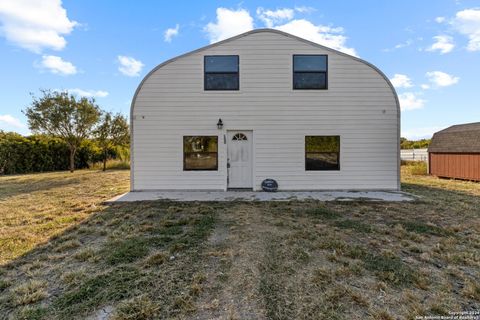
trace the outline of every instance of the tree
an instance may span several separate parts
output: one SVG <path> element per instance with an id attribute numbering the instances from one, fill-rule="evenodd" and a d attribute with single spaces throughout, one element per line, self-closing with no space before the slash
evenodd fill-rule
<path id="1" fill-rule="evenodd" d="M 113 115 L 109 112 L 105 112 L 102 116 L 99 124 L 95 131 L 95 136 L 99 146 L 102 150 L 103 158 L 103 171 L 107 170 L 106 169 L 106 164 L 108 156 L 108 150 L 113 147 L 118 146 L 126 146 L 129 142 L 129 126 L 126 117 L 119 113 Z"/>
<path id="2" fill-rule="evenodd" d="M 75 154 L 83 140 L 90 136 L 94 127 L 98 122 L 100 115 L 100 110 L 93 98 L 88 99 L 84 97 L 78 98 L 66 92 L 53 92 L 46 90 L 42 90 L 43 97 L 37 98 L 33 96 L 33 100 L 30 106 L 25 109 L 24 112 L 28 119 L 29 128 L 35 133 L 40 133 L 47 134 L 58 137 L 65 141 L 69 148 L 69 167 L 71 172 L 74 172 L 75 162 Z"/>
<path id="3" fill-rule="evenodd" d="M 401 137 L 400 140 L 401 149 L 417 149 L 428 148 L 429 144 L 431 143 L 431 139 L 424 139 L 413 141 L 407 139 L 403 137 Z"/>

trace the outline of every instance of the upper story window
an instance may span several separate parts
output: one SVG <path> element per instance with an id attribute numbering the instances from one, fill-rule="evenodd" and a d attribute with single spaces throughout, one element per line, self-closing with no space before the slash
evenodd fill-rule
<path id="1" fill-rule="evenodd" d="M 239 90 L 239 56 L 233 55 L 217 55 L 213 56 L 204 56 L 204 90 Z"/>
<path id="2" fill-rule="evenodd" d="M 327 89 L 327 78 L 328 60 L 327 55 L 293 55 L 293 89 Z"/>

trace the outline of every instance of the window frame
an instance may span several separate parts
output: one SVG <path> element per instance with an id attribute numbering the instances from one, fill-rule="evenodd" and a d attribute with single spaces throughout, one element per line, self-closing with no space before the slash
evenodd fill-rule
<path id="1" fill-rule="evenodd" d="M 218 171 L 218 159 L 219 151 L 218 153 L 219 147 L 219 139 L 218 135 L 183 135 L 182 138 L 183 161 L 183 171 Z M 217 148 L 216 152 L 186 152 L 185 147 L 185 138 L 188 137 L 207 137 L 216 138 L 217 142 Z M 186 154 L 191 154 L 194 153 L 200 153 L 209 154 L 216 153 L 216 163 L 215 168 L 207 169 L 192 169 L 186 168 Z"/>
<path id="2" fill-rule="evenodd" d="M 240 60 L 239 55 L 204 55 L 203 72 L 204 70 L 204 91 L 239 91 L 240 89 Z M 237 57 L 237 72 L 207 72 L 206 69 L 206 61 L 207 57 Z M 207 86 L 207 74 L 237 74 L 238 81 L 237 82 L 237 87 L 234 89 L 208 89 Z"/>
<path id="3" fill-rule="evenodd" d="M 239 133 L 234 134 L 231 140 L 234 141 L 248 141 L 248 137 L 243 133 L 239 132 Z M 241 139 L 238 138 L 242 137 L 241 138 Z"/>
<path id="4" fill-rule="evenodd" d="M 293 54 L 292 57 L 292 90 L 328 90 L 328 74 L 329 66 L 328 55 L 326 54 Z M 298 56 L 324 56 L 326 59 L 326 70 L 324 71 L 295 71 L 295 57 L 297 57 Z M 295 88 L 295 73 L 324 73 L 325 75 L 325 88 Z"/>
<path id="5" fill-rule="evenodd" d="M 341 136 L 339 135 L 305 135 L 304 138 L 304 155 L 305 171 L 340 171 L 341 169 L 341 157 L 340 159 L 341 153 Z M 307 137 L 338 137 L 339 142 L 338 151 L 339 152 L 307 152 Z M 307 169 L 307 154 L 328 154 L 331 153 L 337 153 L 337 157 L 338 161 L 337 168 L 315 169 Z"/>

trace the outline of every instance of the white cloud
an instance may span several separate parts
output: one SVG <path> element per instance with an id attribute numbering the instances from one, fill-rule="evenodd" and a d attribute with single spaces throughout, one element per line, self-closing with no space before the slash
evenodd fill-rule
<path id="1" fill-rule="evenodd" d="M 406 40 L 405 42 L 397 44 L 398 45 L 395 45 L 394 49 L 398 49 L 402 48 L 407 47 L 413 44 L 413 40 L 411 39 Z"/>
<path id="2" fill-rule="evenodd" d="M 391 52 L 395 50 L 411 46 L 412 45 L 414 41 L 412 39 L 408 39 L 404 42 L 396 44 L 393 48 L 386 48 L 381 51 L 387 52 Z"/>
<path id="3" fill-rule="evenodd" d="M 421 84 L 421 88 L 425 90 L 430 89 L 430 85 L 426 84 Z"/>
<path id="4" fill-rule="evenodd" d="M 406 75 L 400 74 L 395 74 L 393 78 L 391 79 L 390 80 L 394 87 L 399 88 L 408 88 L 413 86 L 413 85 L 410 78 Z"/>
<path id="5" fill-rule="evenodd" d="M 259 6 L 256 11 L 258 17 L 265 23 L 266 27 L 271 28 L 275 25 L 293 19 L 294 15 L 294 9 L 286 8 L 280 9 L 274 10 L 276 11 L 271 10 L 267 10 Z M 304 10 L 302 9 L 296 9 L 299 10 Z"/>
<path id="6" fill-rule="evenodd" d="M 164 41 L 169 42 L 171 42 L 173 37 L 177 36 L 179 32 L 179 23 L 178 25 L 177 23 L 175 28 L 169 28 L 165 31 L 164 36 Z"/>
<path id="7" fill-rule="evenodd" d="M 455 17 L 452 22 L 455 29 L 460 33 L 467 36 L 470 39 L 466 50 L 473 51 L 480 51 L 480 9 L 468 9 L 461 11 L 457 12 Z"/>
<path id="8" fill-rule="evenodd" d="M 432 38 L 436 41 L 430 47 L 425 50 L 430 51 L 440 51 L 441 54 L 443 54 L 451 52 L 455 46 L 453 42 L 453 38 L 451 36 L 443 35 L 439 35 Z"/>
<path id="9" fill-rule="evenodd" d="M 62 50 L 66 45 L 66 41 L 63 35 L 69 35 L 78 23 L 68 18 L 66 10 L 62 6 L 61 0 L 9 0 L 2 0 L 0 3 L 0 21 L 2 25 L 0 30 L 0 34 L 4 36 L 7 40 L 21 47 L 37 53 L 39 53 L 45 48 L 56 50 Z"/>
<path id="10" fill-rule="evenodd" d="M 315 25 L 309 21 L 304 19 L 295 19 L 283 25 L 273 27 L 274 28 L 317 43 L 354 56 L 357 56 L 355 49 L 346 46 L 347 37 L 343 35 L 343 28 L 339 27 L 336 28 L 328 26 L 319 25 Z"/>
<path id="11" fill-rule="evenodd" d="M 79 96 L 90 98 L 94 97 L 98 98 L 102 98 L 107 96 L 110 94 L 106 91 L 100 90 L 85 90 L 78 88 L 70 88 L 72 89 L 60 90 L 54 90 L 57 91 L 66 91 L 71 94 L 73 94 Z"/>
<path id="12" fill-rule="evenodd" d="M 304 6 L 299 6 L 294 8 L 295 10 L 296 11 L 300 13 L 307 13 L 305 14 L 311 13 L 315 11 L 316 11 L 316 9 L 312 7 Z"/>
<path id="13" fill-rule="evenodd" d="M 399 99 L 400 105 L 402 111 L 406 111 L 423 108 L 426 101 L 417 97 L 415 93 L 410 92 L 406 92 L 399 95 Z"/>
<path id="14" fill-rule="evenodd" d="M 266 10 L 262 8 L 257 8 L 257 14 L 262 21 L 269 27 L 283 31 L 320 44 L 355 56 L 357 55 L 355 49 L 346 46 L 347 37 L 343 35 L 343 28 L 319 25 L 315 25 L 308 20 L 302 19 L 291 20 L 294 16 L 295 11 L 303 13 L 313 10 L 312 8 L 304 7 L 297 7 L 294 9 L 286 8 L 275 10 Z M 247 10 L 244 9 L 232 10 L 224 8 L 217 8 L 217 18 L 216 22 L 210 22 L 203 29 L 208 35 L 211 43 L 219 41 L 250 30 L 254 28 L 253 19 Z M 286 24 L 279 25 L 282 21 L 288 21 Z"/>
<path id="15" fill-rule="evenodd" d="M 401 135 L 401 136 L 411 140 L 427 139 L 432 137 L 434 133 L 439 131 L 445 128 L 446 127 L 433 126 L 431 127 L 425 127 L 415 128 L 407 130 L 402 130 Z"/>
<path id="16" fill-rule="evenodd" d="M 244 9 L 232 10 L 225 8 L 219 7 L 216 11 L 216 22 L 211 22 L 207 24 L 204 28 L 204 30 L 208 35 L 211 44 L 225 39 L 251 30 L 254 28 L 253 19 L 248 11 Z"/>
<path id="17" fill-rule="evenodd" d="M 77 73 L 77 68 L 70 62 L 64 60 L 60 57 L 51 55 L 43 55 L 40 67 L 48 70 L 52 73 L 55 74 L 68 75 L 72 75 Z"/>
<path id="18" fill-rule="evenodd" d="M 133 77 L 134 76 L 138 76 L 142 69 L 144 65 L 141 61 L 137 60 L 132 57 L 124 56 L 120 55 L 117 57 L 119 65 L 118 70 L 124 75 Z"/>
<path id="19" fill-rule="evenodd" d="M 446 18 L 441 16 L 437 17 L 436 16 L 435 21 L 438 23 L 442 23 L 446 21 Z"/>
<path id="20" fill-rule="evenodd" d="M 431 83 L 436 87 L 443 87 L 450 86 L 457 83 L 461 79 L 458 77 L 456 77 L 440 71 L 431 71 L 433 72 L 428 72 L 427 71 L 426 76 Z"/>
<path id="21" fill-rule="evenodd" d="M 0 125 L 4 126 L 4 125 L 16 128 L 26 128 L 26 126 L 18 119 L 8 114 L 4 114 L 6 115 L 0 115 Z"/>

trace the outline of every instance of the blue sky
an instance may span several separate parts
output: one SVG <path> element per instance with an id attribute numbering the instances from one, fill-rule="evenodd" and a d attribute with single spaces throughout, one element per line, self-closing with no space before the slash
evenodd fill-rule
<path id="1" fill-rule="evenodd" d="M 480 0 L 421 0 L 388 1 L 380 0 L 347 1 L 120 1 L 0 0 L 0 129 L 28 133 L 26 119 L 21 112 L 31 101 L 30 93 L 38 94 L 40 88 L 69 90 L 79 95 L 95 96 L 97 102 L 103 109 L 128 115 L 131 98 L 142 77 L 157 64 L 177 55 L 254 28 L 274 27 L 360 57 L 378 66 L 395 83 L 402 105 L 402 136 L 417 138 L 430 136 L 433 132 L 453 124 L 480 121 Z"/>

